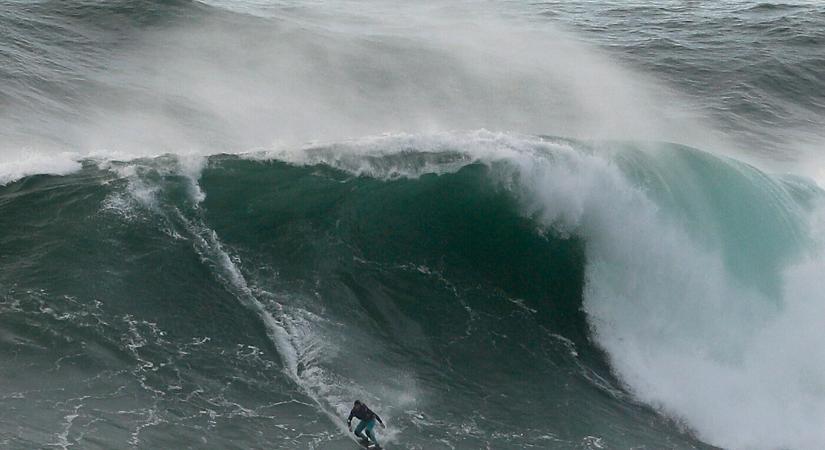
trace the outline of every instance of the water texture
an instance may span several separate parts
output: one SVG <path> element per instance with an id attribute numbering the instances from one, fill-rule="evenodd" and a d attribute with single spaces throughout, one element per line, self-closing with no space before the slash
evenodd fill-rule
<path id="1" fill-rule="evenodd" d="M 825 447 L 825 355 L 821 350 L 825 312 L 821 167 L 825 102 L 825 8 L 818 2 L 605 2 L 183 1 L 0 1 L 0 380 L 0 445 L 4 448 L 358 448 L 343 423 L 353 400 L 362 399 L 388 423 L 378 434 L 387 448 L 812 449 Z"/>

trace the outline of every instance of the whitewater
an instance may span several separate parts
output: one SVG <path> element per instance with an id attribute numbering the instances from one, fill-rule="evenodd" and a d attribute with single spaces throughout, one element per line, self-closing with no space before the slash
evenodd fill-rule
<path id="1" fill-rule="evenodd" d="M 825 355 L 819 346 L 825 309 L 825 221 L 822 155 L 825 108 L 825 8 L 816 2 L 547 2 L 481 1 L 404 3 L 386 0 L 307 1 L 0 1 L 0 378 L 0 444 L 5 448 L 357 448 L 344 423 L 354 399 L 366 401 L 389 425 L 377 433 L 385 448 L 656 448 L 817 449 L 825 446 Z"/>

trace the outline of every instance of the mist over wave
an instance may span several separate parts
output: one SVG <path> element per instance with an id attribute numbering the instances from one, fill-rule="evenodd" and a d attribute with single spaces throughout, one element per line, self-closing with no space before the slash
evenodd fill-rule
<path id="1" fill-rule="evenodd" d="M 704 139 L 706 131 L 671 104 L 681 104 L 677 95 L 644 76 L 619 66 L 595 49 L 584 45 L 545 22 L 540 28 L 519 20 L 504 20 L 479 4 L 453 7 L 424 3 L 399 7 L 392 3 L 350 2 L 338 7 L 271 5 L 264 17 L 217 9 L 197 3 L 148 3 L 149 10 L 117 2 L 98 8 L 82 3 L 52 12 L 53 2 L 18 8 L 38 19 L 39 8 L 47 9 L 50 32 L 28 46 L 10 45 L 10 55 L 21 72 L 35 71 L 39 76 L 20 80 L 12 93 L 21 93 L 4 115 L 7 147 L 55 147 L 76 152 L 117 151 L 147 154 L 188 151 L 240 151 L 282 143 L 335 140 L 397 131 L 424 132 L 485 128 L 495 130 L 588 137 L 625 137 L 690 141 Z M 45 66 L 40 59 L 44 51 L 59 53 Z M 100 37 L 112 43 L 101 50 L 91 45 Z"/>
<path id="2" fill-rule="evenodd" d="M 0 2 L 0 352 L 4 355 L 0 441 L 5 447 L 270 447 L 351 448 L 342 420 L 354 398 L 366 399 L 391 425 L 379 435 L 393 448 L 817 448 L 825 446 L 825 358 L 816 349 L 822 337 L 822 192 L 818 185 L 825 83 L 820 49 L 825 12 L 818 3 L 627 4 L 476 2 L 453 3 L 217 1 Z"/>

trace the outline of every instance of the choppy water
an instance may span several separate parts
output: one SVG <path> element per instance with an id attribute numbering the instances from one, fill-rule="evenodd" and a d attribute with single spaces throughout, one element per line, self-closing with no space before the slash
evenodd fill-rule
<path id="1" fill-rule="evenodd" d="M 4 1 L 0 1 L 0 349 L 0 445 L 7 448 L 356 448 L 343 423 L 352 400 L 362 398 L 389 423 L 378 435 L 389 448 L 674 448 L 811 449 L 825 446 L 825 355 L 819 349 L 824 313 L 820 170 L 825 102 L 825 8 L 816 2 L 455 2 L 451 3 L 216 1 Z"/>

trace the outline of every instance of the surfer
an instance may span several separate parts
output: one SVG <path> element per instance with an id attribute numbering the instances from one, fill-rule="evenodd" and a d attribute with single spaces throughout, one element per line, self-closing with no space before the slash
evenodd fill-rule
<path id="1" fill-rule="evenodd" d="M 382 427 L 387 428 L 380 417 L 367 407 L 364 403 L 359 400 L 356 400 L 347 420 L 348 428 L 352 432 L 352 421 L 353 417 L 359 418 L 360 422 L 354 432 L 357 437 L 368 443 L 371 440 L 375 445 L 375 447 L 380 448 L 380 447 L 374 435 L 373 431 L 376 421 L 381 424 Z M 361 434 L 364 430 L 367 437 Z"/>

